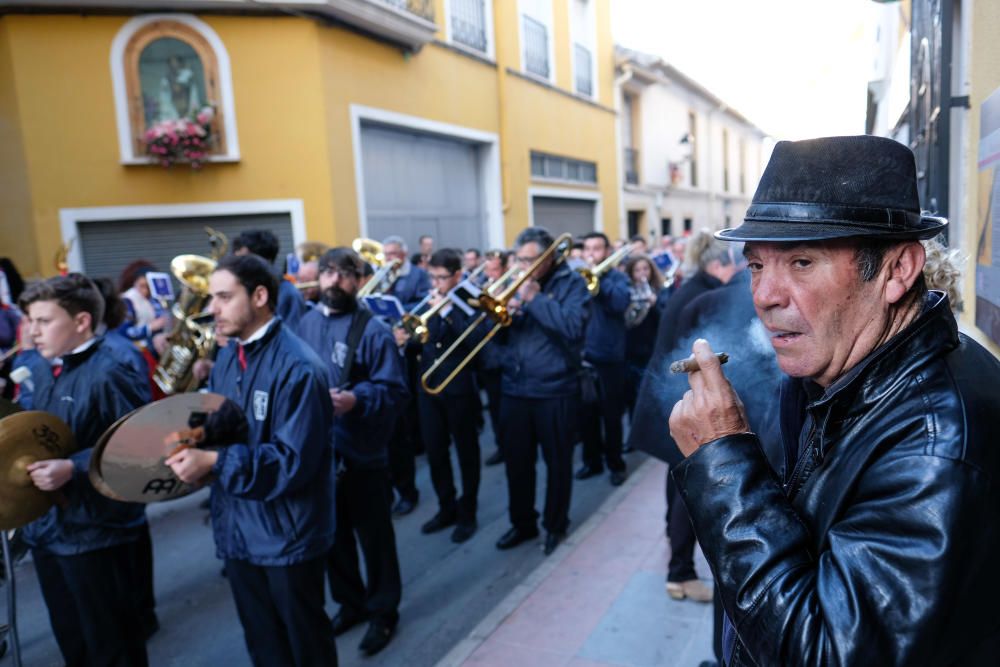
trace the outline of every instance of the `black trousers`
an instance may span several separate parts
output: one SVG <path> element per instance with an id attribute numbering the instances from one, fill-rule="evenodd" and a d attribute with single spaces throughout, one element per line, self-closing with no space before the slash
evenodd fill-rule
<path id="1" fill-rule="evenodd" d="M 389 474 L 393 488 L 399 493 L 400 497 L 416 502 L 419 496 L 415 481 L 415 440 L 417 424 L 417 420 L 412 419 L 408 408 L 401 412 L 396 420 L 388 446 L 389 460 Z M 410 399 L 407 404 L 416 402 Z"/>
<path id="2" fill-rule="evenodd" d="M 498 449 L 502 450 L 502 440 L 500 435 L 501 425 L 502 424 L 500 412 L 501 394 L 501 381 L 502 375 L 500 370 L 483 370 L 479 372 L 478 378 L 480 385 L 485 391 L 487 395 L 489 414 L 492 428 Z"/>
<path id="3" fill-rule="evenodd" d="M 148 663 L 142 626 L 140 603 L 135 593 L 137 589 L 134 562 L 136 549 L 134 544 L 124 544 L 75 555 L 67 556 L 46 555 L 34 549 L 33 560 L 53 632 L 67 667 L 101 666 L 122 667 L 145 667 Z"/>
<path id="4" fill-rule="evenodd" d="M 325 596 L 323 588 L 324 558 L 319 558 L 284 566 L 260 566 L 239 560 L 226 560 L 226 569 L 250 656 L 254 666 L 288 665 L 298 667 L 325 667 L 338 665 L 331 622 L 324 609 Z"/>
<path id="5" fill-rule="evenodd" d="M 691 520 L 680 492 L 669 471 L 667 475 L 667 500 L 668 504 L 667 521 L 667 536 L 670 542 L 671 554 L 668 566 L 668 573 L 667 580 L 671 582 L 680 582 L 687 581 L 697 578 L 694 566 L 694 551 L 696 540 Z"/>
<path id="6" fill-rule="evenodd" d="M 610 470 L 619 471 L 626 469 L 622 455 L 623 433 L 623 419 L 625 407 L 625 364 L 618 362 L 612 363 L 592 362 L 599 375 L 602 388 L 602 398 L 599 404 L 582 410 L 581 421 L 584 463 L 594 467 L 602 466 L 602 460 Z"/>
<path id="7" fill-rule="evenodd" d="M 397 621 L 402 585 L 390 505 L 392 494 L 387 472 L 384 468 L 370 469 L 349 469 L 338 476 L 336 492 L 336 537 L 334 545 L 328 556 L 327 565 L 331 595 L 341 606 L 371 619 L 379 619 L 392 626 Z M 362 580 L 358 556 L 358 541 L 364 558 L 367 586 Z"/>
<path id="8" fill-rule="evenodd" d="M 155 620 L 154 568 L 153 551 L 148 521 L 142 529 L 135 547 L 135 563 L 136 571 L 135 575 L 139 584 L 138 595 L 144 627 L 149 627 Z"/>
<path id="9" fill-rule="evenodd" d="M 433 485 L 438 498 L 441 512 L 447 514 L 457 514 L 460 523 L 472 523 L 476 517 L 478 490 L 480 482 L 480 454 L 477 429 L 477 416 L 481 411 L 480 403 L 476 396 L 431 396 L 423 392 L 418 395 L 421 428 Z M 457 501 L 449 445 L 454 440 L 462 483 L 462 496 Z"/>
<path id="10" fill-rule="evenodd" d="M 573 420 L 577 420 L 579 400 L 577 396 L 542 399 L 523 398 L 504 395 L 501 404 L 501 413 L 504 426 L 502 434 L 508 485 L 510 521 L 516 527 L 529 530 L 535 527 L 538 516 L 535 507 L 537 451 L 540 445 L 547 470 L 543 526 L 549 533 L 564 533 L 568 530 L 572 483 L 572 470 Z"/>

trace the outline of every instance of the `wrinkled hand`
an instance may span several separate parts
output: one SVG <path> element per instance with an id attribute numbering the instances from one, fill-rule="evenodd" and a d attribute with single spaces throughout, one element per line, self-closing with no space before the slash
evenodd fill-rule
<path id="1" fill-rule="evenodd" d="M 165 460 L 165 464 L 170 467 L 175 475 L 182 481 L 188 484 L 197 484 L 208 476 L 218 459 L 218 452 L 192 448 L 188 448 L 175 454 Z"/>
<path id="2" fill-rule="evenodd" d="M 167 315 L 162 315 L 155 318 L 150 322 L 149 327 L 150 331 L 154 333 L 160 332 L 166 328 L 170 321 L 170 317 Z"/>
<path id="3" fill-rule="evenodd" d="M 707 341 L 698 338 L 693 345 L 693 352 L 701 370 L 689 374 L 690 390 L 686 392 L 682 400 L 676 403 L 669 418 L 670 433 L 684 456 L 688 457 L 701 446 L 724 436 L 749 432 L 749 425 L 742 402 L 721 370 L 721 365 Z"/>
<path id="4" fill-rule="evenodd" d="M 34 462 L 28 465 L 26 469 L 33 484 L 42 491 L 53 491 L 57 490 L 69 482 L 72 477 L 74 468 L 73 462 L 67 459 L 48 459 Z"/>
<path id="5" fill-rule="evenodd" d="M 353 392 L 341 390 L 336 388 L 329 389 L 334 409 L 334 414 L 339 416 L 352 410 L 355 406 L 357 402 L 357 398 Z"/>

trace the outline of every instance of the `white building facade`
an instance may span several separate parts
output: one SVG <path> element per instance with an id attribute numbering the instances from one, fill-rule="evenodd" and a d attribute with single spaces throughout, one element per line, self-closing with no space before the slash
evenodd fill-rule
<path id="1" fill-rule="evenodd" d="M 621 148 L 622 211 L 620 232 L 623 238 L 640 234 L 652 240 L 665 236 L 678 236 L 702 228 L 716 230 L 739 223 L 749 205 L 770 151 L 771 143 L 766 133 L 700 85 L 657 57 L 619 47 L 616 51 L 616 89 L 619 107 L 619 144 Z"/>

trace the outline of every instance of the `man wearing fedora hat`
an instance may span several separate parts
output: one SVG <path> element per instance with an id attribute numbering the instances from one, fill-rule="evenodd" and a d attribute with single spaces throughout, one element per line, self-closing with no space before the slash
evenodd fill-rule
<path id="1" fill-rule="evenodd" d="M 755 309 L 766 328 L 785 378 L 776 407 L 784 465 L 776 472 L 767 464 L 759 437 L 749 431 L 743 408 L 706 340 L 692 347 L 700 369 L 689 376 L 691 388 L 669 416 L 670 431 L 686 458 L 673 471 L 717 583 L 726 613 L 724 652 L 726 665 L 859 664 L 996 665 L 1000 634 L 995 605 L 1000 595 L 1000 521 L 1000 451 L 992 437 L 1000 431 L 1000 362 L 958 331 L 945 294 L 927 290 L 923 280 L 924 251 L 919 241 L 943 232 L 947 221 L 920 213 L 912 152 L 892 140 L 862 135 L 777 144 L 742 226 L 717 233 L 721 239 L 745 242 Z"/>

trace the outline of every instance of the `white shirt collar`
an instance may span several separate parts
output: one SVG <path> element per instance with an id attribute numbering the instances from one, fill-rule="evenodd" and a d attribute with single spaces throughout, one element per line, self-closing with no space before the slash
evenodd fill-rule
<path id="1" fill-rule="evenodd" d="M 269 330 L 276 320 L 274 316 L 266 323 L 255 331 L 250 337 L 244 340 L 238 339 L 239 344 L 246 345 L 254 342 L 262 338 Z"/>
<path id="2" fill-rule="evenodd" d="M 75 355 L 83 352 L 93 346 L 98 341 L 99 337 L 95 335 L 88 340 L 65 355 L 53 358 L 50 363 L 54 366 L 63 365 L 63 356 Z"/>

